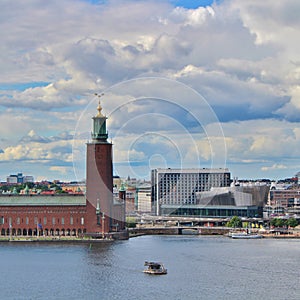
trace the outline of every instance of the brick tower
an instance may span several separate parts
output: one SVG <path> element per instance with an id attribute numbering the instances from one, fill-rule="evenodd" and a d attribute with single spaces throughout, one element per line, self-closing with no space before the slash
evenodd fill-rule
<path id="1" fill-rule="evenodd" d="M 94 211 L 94 217 L 89 217 L 89 227 L 94 229 L 93 231 L 104 235 L 112 231 L 113 199 L 113 181 L 112 158 L 112 143 L 107 141 L 108 135 L 106 129 L 106 123 L 107 117 L 102 114 L 102 106 L 101 108 L 100 100 L 97 108 L 98 112 L 97 115 L 93 117 L 93 130 L 91 135 L 92 141 L 87 143 L 86 172 L 86 191 L 87 205 L 90 206 L 90 211 Z"/>

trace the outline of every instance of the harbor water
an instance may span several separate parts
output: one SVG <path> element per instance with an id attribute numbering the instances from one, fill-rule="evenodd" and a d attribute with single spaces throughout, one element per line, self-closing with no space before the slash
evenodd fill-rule
<path id="1" fill-rule="evenodd" d="M 300 293 L 300 239 L 278 239 L 234 240 L 226 237 L 186 236 L 144 236 L 133 238 L 127 241 L 120 241 L 111 243 L 83 244 L 74 243 L 4 242 L 0 243 L 0 254 L 1 278 L 0 299 L 158 299 L 299 299 Z M 168 275 L 150 275 L 142 273 L 145 261 L 162 261 L 168 270 Z"/>

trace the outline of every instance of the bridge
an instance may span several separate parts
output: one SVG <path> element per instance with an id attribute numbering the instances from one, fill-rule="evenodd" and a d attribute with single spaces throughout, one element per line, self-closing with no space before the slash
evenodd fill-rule
<path id="1" fill-rule="evenodd" d="M 208 217 L 176 216 L 158 216 L 144 215 L 140 217 L 140 225 L 146 225 L 177 226 L 188 226 L 195 227 L 193 226 L 214 227 L 224 227 L 228 221 L 230 221 L 231 217 L 223 218 L 212 217 Z M 269 221 L 269 219 L 257 218 L 248 218 L 244 217 L 240 219 L 243 223 L 245 222 L 249 223 L 260 224 L 265 223 Z"/>
<path id="2" fill-rule="evenodd" d="M 204 235 L 224 235 L 229 233 L 230 228 L 226 227 L 226 223 L 231 219 L 229 218 L 215 218 L 193 217 L 171 216 L 160 216 L 142 215 L 140 221 L 140 223 L 138 223 L 136 228 L 129 229 L 129 233 L 131 236 L 140 235 L 156 235 L 160 234 L 169 235 L 193 234 Z M 257 224 L 263 224 L 266 220 L 259 218 L 242 218 L 242 222 L 247 222 Z"/>
<path id="3" fill-rule="evenodd" d="M 205 235 L 223 235 L 227 234 L 230 230 L 230 228 L 224 227 L 214 227 L 192 226 L 170 226 L 166 227 L 162 226 L 140 226 L 136 228 L 130 228 L 129 231 L 129 236 L 150 235 Z"/>

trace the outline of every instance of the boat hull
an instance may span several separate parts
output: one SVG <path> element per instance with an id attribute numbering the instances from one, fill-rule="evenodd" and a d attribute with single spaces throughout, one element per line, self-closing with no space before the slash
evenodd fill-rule
<path id="1" fill-rule="evenodd" d="M 167 270 L 156 271 L 150 270 L 144 270 L 143 272 L 147 274 L 154 275 L 163 275 L 167 274 Z"/>
<path id="2" fill-rule="evenodd" d="M 263 238 L 263 236 L 258 234 L 233 234 L 232 233 L 231 238 L 236 239 L 258 239 Z"/>

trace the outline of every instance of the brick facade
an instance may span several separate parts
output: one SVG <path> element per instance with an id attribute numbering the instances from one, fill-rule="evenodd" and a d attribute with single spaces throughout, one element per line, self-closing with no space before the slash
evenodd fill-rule
<path id="1" fill-rule="evenodd" d="M 36 235 L 57 236 L 77 236 L 84 235 L 101 236 L 103 237 L 115 232 L 125 230 L 125 193 L 114 199 L 113 194 L 112 155 L 112 144 L 107 142 L 106 119 L 101 113 L 101 107 L 99 102 L 97 117 L 93 117 L 93 125 L 92 142 L 87 144 L 87 153 L 86 160 L 87 164 L 86 195 L 0 195 L 0 234 L 5 236 L 12 235 L 32 236 Z"/>

